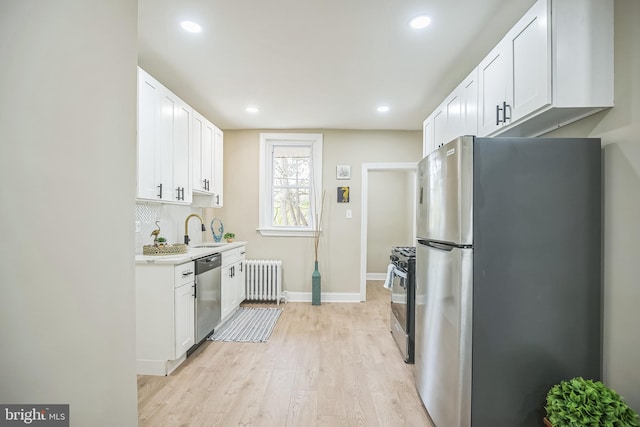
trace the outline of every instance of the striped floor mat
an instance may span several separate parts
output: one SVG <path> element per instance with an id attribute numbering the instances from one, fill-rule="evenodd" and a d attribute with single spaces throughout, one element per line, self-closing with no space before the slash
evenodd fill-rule
<path id="1" fill-rule="evenodd" d="M 248 342 L 267 342 L 283 309 L 273 308 L 251 308 L 241 307 L 222 325 L 221 325 L 208 340 L 217 341 Z"/>

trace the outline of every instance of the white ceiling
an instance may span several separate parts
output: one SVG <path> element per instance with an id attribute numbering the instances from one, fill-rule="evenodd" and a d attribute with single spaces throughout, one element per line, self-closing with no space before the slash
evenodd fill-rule
<path id="1" fill-rule="evenodd" d="M 533 0 L 157 0 L 139 0 L 139 65 L 222 129 L 421 129 L 422 122 L 441 101 L 472 69 L 532 4 Z M 408 21 L 417 14 L 427 14 L 433 19 L 430 27 L 417 31 L 408 27 Z M 185 33 L 179 25 L 185 19 L 196 21 L 204 28 L 200 34 Z M 382 114 L 375 111 L 379 104 L 389 105 L 391 111 Z M 249 105 L 259 106 L 260 111 L 252 115 L 244 110 Z"/>

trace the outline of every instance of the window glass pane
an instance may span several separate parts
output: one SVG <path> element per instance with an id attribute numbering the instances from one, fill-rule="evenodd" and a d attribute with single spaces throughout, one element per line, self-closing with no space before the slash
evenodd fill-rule
<path id="1" fill-rule="evenodd" d="M 295 158 L 281 157 L 279 158 L 274 158 L 274 163 L 273 167 L 274 175 L 274 185 L 291 186 L 309 186 L 311 177 L 311 158 Z"/>
<path id="2" fill-rule="evenodd" d="M 272 217 L 274 226 L 299 227 L 308 227 L 310 223 L 310 219 L 309 215 L 310 209 L 310 203 L 309 190 L 305 188 L 292 188 L 274 187 L 273 192 L 273 208 Z"/>

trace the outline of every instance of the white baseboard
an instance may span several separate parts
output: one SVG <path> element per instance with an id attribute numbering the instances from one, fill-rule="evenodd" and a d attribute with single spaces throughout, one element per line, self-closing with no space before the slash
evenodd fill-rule
<path id="1" fill-rule="evenodd" d="M 366 280 L 382 280 L 382 281 L 386 280 L 387 274 L 385 273 L 367 273 L 366 276 Z"/>
<path id="2" fill-rule="evenodd" d="M 331 292 L 329 293 L 321 293 L 321 302 L 341 302 L 347 303 L 360 302 L 360 293 L 335 293 Z M 287 302 L 312 302 L 312 296 L 311 292 L 287 292 Z"/>
<path id="3" fill-rule="evenodd" d="M 136 364 L 137 374 L 142 375 L 146 375 L 167 376 L 186 360 L 186 353 L 182 355 L 182 356 L 175 360 L 163 361 L 165 360 L 151 360 L 137 359 Z"/>

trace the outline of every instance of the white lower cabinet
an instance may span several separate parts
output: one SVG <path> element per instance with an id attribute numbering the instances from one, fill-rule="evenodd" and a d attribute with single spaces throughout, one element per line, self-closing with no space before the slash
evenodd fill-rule
<path id="1" fill-rule="evenodd" d="M 246 258 L 246 254 L 245 247 L 241 247 L 239 250 L 239 257 L 236 266 L 237 273 L 236 274 L 236 282 L 238 298 L 238 304 L 242 303 L 246 298 L 246 291 L 245 280 L 246 274 L 245 269 L 244 262 Z"/>
<path id="2" fill-rule="evenodd" d="M 194 343 L 194 302 L 193 291 L 195 271 L 193 261 L 178 265 L 138 264 L 135 271 L 136 301 L 136 347 L 137 373 L 148 375 L 168 375 L 186 359 L 186 352 Z"/>
<path id="3" fill-rule="evenodd" d="M 192 282 L 175 288 L 174 302 L 175 312 L 175 354 L 180 355 L 185 354 L 194 344 L 195 330 L 194 313 L 194 283 Z"/>
<path id="4" fill-rule="evenodd" d="M 244 274 L 242 262 L 245 256 L 245 245 L 240 247 L 225 251 L 222 254 L 221 286 L 222 316 L 223 321 L 236 310 L 244 299 Z"/>

